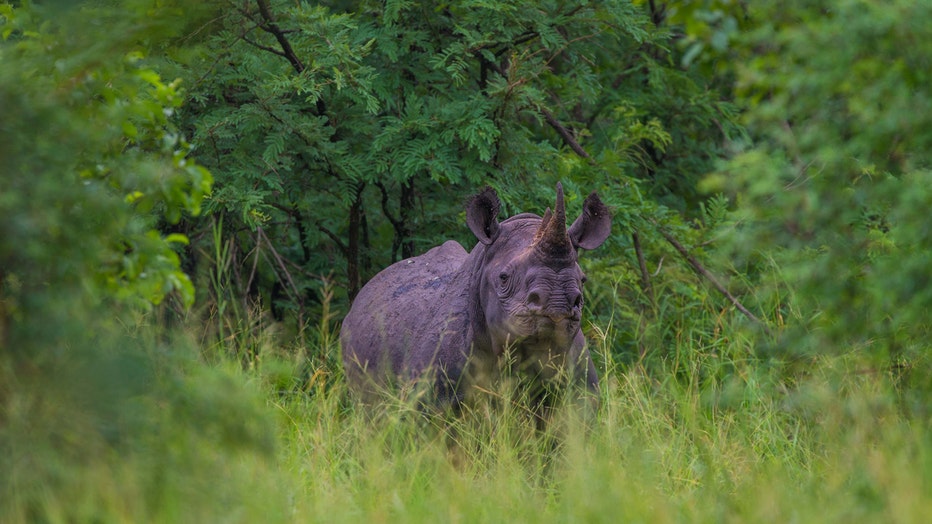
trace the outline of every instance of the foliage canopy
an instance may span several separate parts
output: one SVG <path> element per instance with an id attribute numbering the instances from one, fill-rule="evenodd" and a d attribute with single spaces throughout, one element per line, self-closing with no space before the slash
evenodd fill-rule
<path id="1" fill-rule="evenodd" d="M 187 67 L 191 99 L 182 112 L 200 160 L 218 179 L 208 206 L 210 212 L 225 213 L 228 230 L 238 232 L 239 263 L 251 264 L 244 255 L 260 245 L 257 228 L 273 240 L 277 252 L 258 271 L 260 280 L 279 282 L 286 292 L 263 300 L 304 307 L 315 302 L 321 278 L 330 275 L 351 299 L 363 281 L 388 263 L 426 249 L 452 234 L 469 246 L 460 203 L 483 183 L 494 186 L 504 198 L 506 215 L 528 210 L 525 203 L 547 202 L 555 180 L 564 179 L 578 204 L 581 191 L 598 190 L 629 219 L 664 216 L 644 200 L 698 213 L 697 181 L 723 152 L 724 139 L 739 133 L 732 106 L 718 98 L 702 79 L 671 64 L 670 33 L 650 20 L 643 10 L 624 1 L 574 5 L 555 2 L 325 2 L 314 5 L 261 1 L 240 3 L 213 18 L 203 44 L 204 53 Z"/>

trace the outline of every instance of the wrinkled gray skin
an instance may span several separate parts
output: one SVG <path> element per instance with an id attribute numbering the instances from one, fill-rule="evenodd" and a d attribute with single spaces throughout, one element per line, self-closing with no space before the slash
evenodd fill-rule
<path id="1" fill-rule="evenodd" d="M 365 399 L 388 386 L 425 380 L 431 385 L 433 403 L 457 407 L 477 391 L 487 390 L 505 371 L 543 387 L 571 382 L 582 390 L 597 393 L 599 381 L 580 328 L 584 276 L 577 262 L 577 248 L 593 249 L 601 245 L 610 233 L 611 218 L 608 210 L 594 192 L 585 199 L 582 213 L 567 230 L 562 187 L 558 184 L 554 213 L 548 209 L 543 217 L 523 213 L 498 223 L 499 199 L 490 187 L 472 198 L 467 205 L 467 224 L 480 241 L 469 254 L 456 241 L 449 241 L 421 255 L 395 263 L 375 276 L 361 289 L 344 321 L 340 335 L 346 374 L 351 389 Z"/>

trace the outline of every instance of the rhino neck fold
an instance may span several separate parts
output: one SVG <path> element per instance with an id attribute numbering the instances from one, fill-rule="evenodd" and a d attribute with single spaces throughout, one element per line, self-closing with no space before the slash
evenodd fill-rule
<path id="1" fill-rule="evenodd" d="M 492 342 L 484 312 L 477 291 L 480 287 L 484 260 L 488 246 L 479 243 L 468 255 L 460 269 L 461 274 L 468 280 L 468 289 L 472 290 L 467 299 L 468 328 L 471 333 L 471 347 L 465 349 L 472 353 L 481 353 L 492 354 Z"/>

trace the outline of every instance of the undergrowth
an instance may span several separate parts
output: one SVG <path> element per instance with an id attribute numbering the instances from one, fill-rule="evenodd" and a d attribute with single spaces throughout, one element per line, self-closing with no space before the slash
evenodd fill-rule
<path id="1" fill-rule="evenodd" d="M 560 408 L 547 428 L 538 430 L 521 399 L 502 389 L 498 407 L 474 409 L 458 417 L 431 413 L 400 399 L 364 411 L 352 400 L 340 375 L 336 343 L 328 327 L 309 330 L 308 336 L 328 345 L 315 348 L 312 356 L 266 340 L 253 347 L 252 365 L 243 367 L 241 359 L 216 353 L 206 359 L 194 341 L 200 334 L 159 342 L 140 335 L 133 342 L 151 347 L 147 392 L 130 388 L 116 407 L 78 405 L 58 394 L 69 382 L 43 386 L 18 377 L 21 393 L 11 393 L 1 426 L 9 473 L 0 512 L 2 522 L 361 522 L 784 522 L 922 522 L 932 510 L 932 460 L 929 421 L 905 412 L 890 373 L 866 372 L 854 358 L 824 357 L 791 384 L 775 368 L 758 361 L 731 361 L 728 375 L 708 372 L 709 362 L 673 360 L 688 351 L 676 348 L 654 365 L 618 363 L 610 352 L 611 331 L 592 339 L 602 367 L 601 405 L 596 418 L 582 417 L 571 405 Z M 691 366 L 695 379 L 681 381 L 673 369 Z M 37 387 L 49 389 L 45 398 L 34 393 Z M 738 355 L 733 346 L 718 355 Z"/>
<path id="2" fill-rule="evenodd" d="M 403 403 L 386 403 L 376 420 L 348 402 L 342 385 L 310 395 L 281 396 L 270 402 L 279 415 L 279 462 L 290 482 L 296 520 L 344 521 L 557 522 L 575 521 L 646 522 L 864 521 L 921 522 L 932 508 L 929 480 L 932 468 L 927 424 L 905 418 L 897 411 L 889 382 L 879 376 L 849 378 L 858 384 L 836 382 L 850 370 L 835 370 L 832 362 L 790 391 L 769 390 L 759 378 L 749 374 L 718 388 L 701 388 L 671 380 L 662 381 L 639 369 L 611 368 L 604 383 L 600 415 L 590 424 L 565 408 L 544 432 L 536 431 L 516 408 L 486 418 L 481 411 L 456 419 L 425 414 Z"/>
<path id="3" fill-rule="evenodd" d="M 474 406 L 458 416 L 431 412 L 404 398 L 386 398 L 382 404 L 364 409 L 354 401 L 343 380 L 335 316 L 325 292 L 314 324 L 293 336 L 262 311 L 228 306 L 206 307 L 202 314 L 223 328 L 198 328 L 171 335 L 151 324 L 152 316 L 129 317 L 120 328 L 71 342 L 70 350 L 39 373 L 26 369 L 2 368 L 5 410 L 0 415 L 0 443 L 4 450 L 1 522 L 568 522 L 923 522 L 932 511 L 932 440 L 924 390 L 907 388 L 898 369 L 878 367 L 855 351 L 813 357 L 790 366 L 755 348 L 759 337 L 711 303 L 697 303 L 683 309 L 618 310 L 585 329 L 602 379 L 598 414 L 590 417 L 572 403 L 559 407 L 545 428 L 539 428 L 525 397 L 504 387 L 491 392 L 494 402 Z M 228 300 L 220 282 L 214 300 Z"/>
<path id="4" fill-rule="evenodd" d="M 474 409 L 458 417 L 427 413 L 403 400 L 388 401 L 374 409 L 361 410 L 348 394 L 338 372 L 319 370 L 309 374 L 333 376 L 337 380 L 270 396 L 270 405 L 278 414 L 279 466 L 289 482 L 295 520 L 359 521 L 542 522 L 666 522 L 851 521 L 921 522 L 932 509 L 932 462 L 929 420 L 904 412 L 892 373 L 869 369 L 853 354 L 812 359 L 806 372 L 790 375 L 783 364 L 753 356 L 752 339 L 733 326 L 721 325 L 716 339 L 702 329 L 692 329 L 695 318 L 668 327 L 664 337 L 677 342 L 660 357 L 643 357 L 633 362 L 615 356 L 613 326 L 590 330 L 590 340 L 603 376 L 598 417 L 588 419 L 571 405 L 562 407 L 544 430 L 536 430 L 523 399 L 504 388 L 494 409 Z M 640 332 L 641 343 L 651 344 L 651 332 Z"/>

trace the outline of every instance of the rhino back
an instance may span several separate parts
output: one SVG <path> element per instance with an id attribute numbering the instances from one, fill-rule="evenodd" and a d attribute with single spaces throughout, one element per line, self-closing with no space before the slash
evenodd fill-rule
<path id="1" fill-rule="evenodd" d="M 361 289 L 343 323 L 341 337 L 344 364 L 351 384 L 371 379 L 380 384 L 390 376 L 418 377 L 429 368 L 461 367 L 465 362 L 468 347 L 466 313 L 468 277 L 461 269 L 468 253 L 456 241 L 449 241 L 419 256 L 397 262 L 379 273 Z"/>

